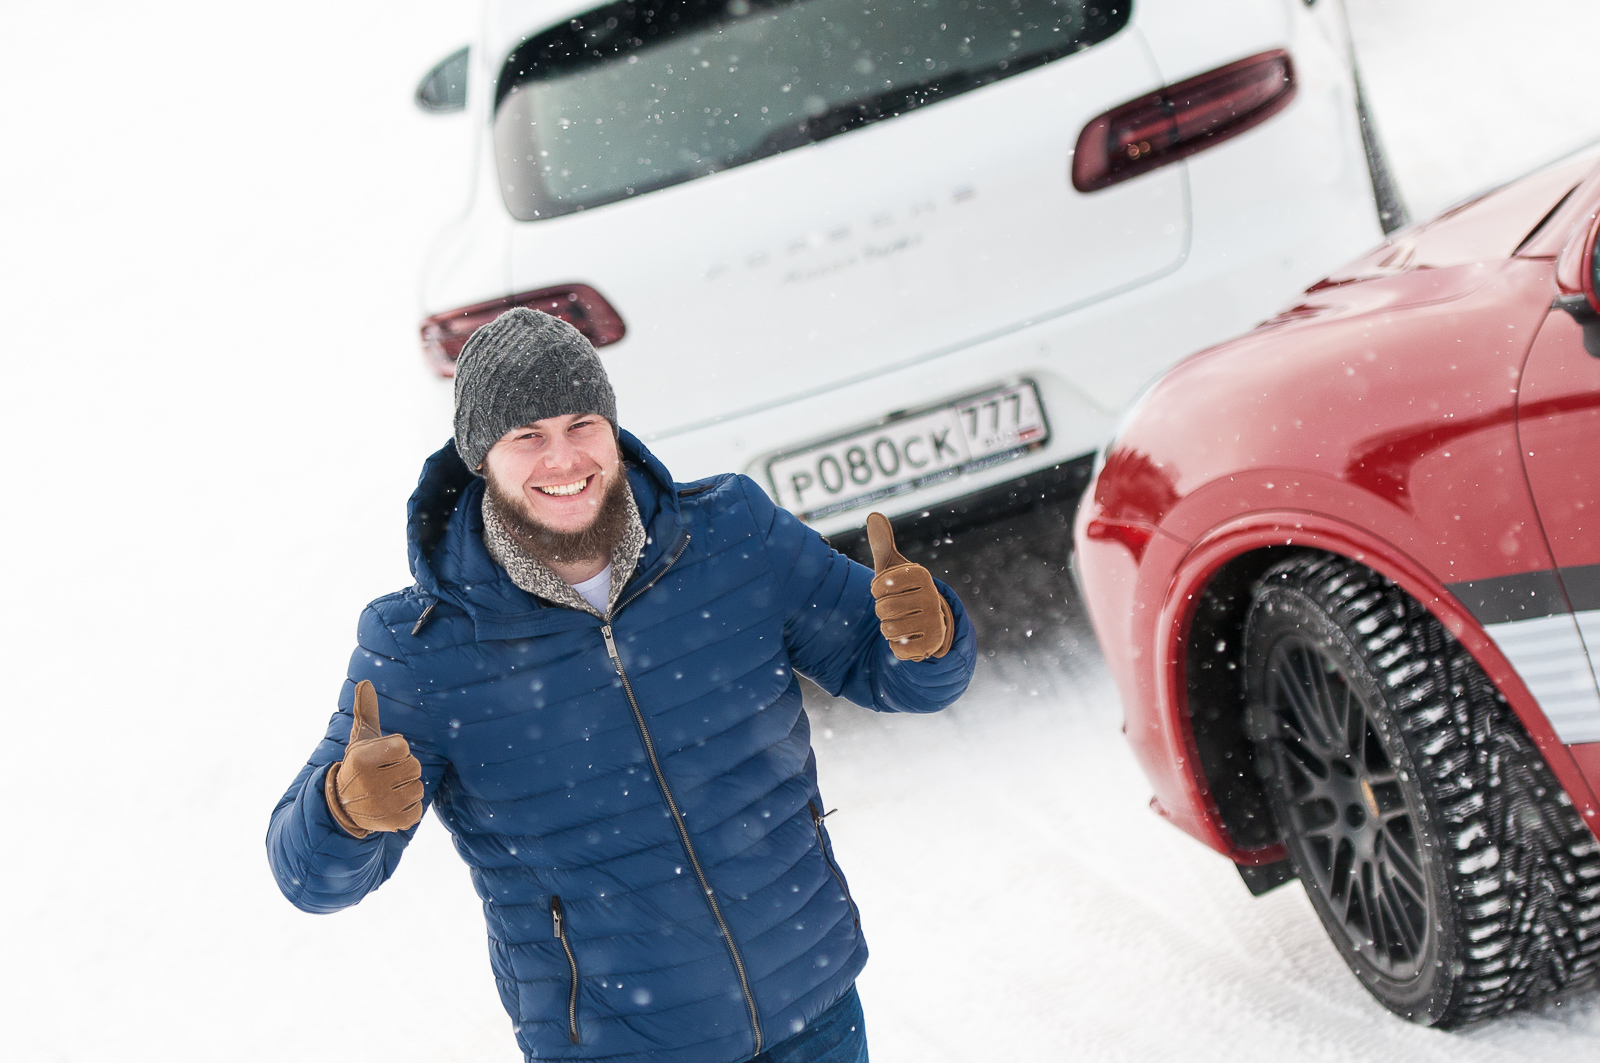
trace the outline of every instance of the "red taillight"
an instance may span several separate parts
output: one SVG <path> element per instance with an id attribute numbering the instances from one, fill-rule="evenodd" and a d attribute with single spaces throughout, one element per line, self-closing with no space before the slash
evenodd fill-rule
<path id="1" fill-rule="evenodd" d="M 571 284 L 522 293 L 461 308 L 426 318 L 420 327 L 424 354 L 431 367 L 443 377 L 453 376 L 456 362 L 467 340 L 476 329 L 510 308 L 523 307 L 540 310 L 567 321 L 587 337 L 596 349 L 620 340 L 626 332 L 622 319 L 596 290 L 587 285 Z"/>
<path id="2" fill-rule="evenodd" d="M 1072 165 L 1072 182 L 1079 192 L 1092 192 L 1183 158 L 1251 128 L 1283 109 L 1295 96 L 1296 82 L 1289 54 L 1275 49 L 1202 74 L 1110 110 L 1091 121 L 1079 136 Z"/>

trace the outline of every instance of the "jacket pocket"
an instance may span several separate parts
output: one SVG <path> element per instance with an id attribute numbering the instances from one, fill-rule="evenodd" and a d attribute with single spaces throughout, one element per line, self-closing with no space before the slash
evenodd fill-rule
<path id="1" fill-rule="evenodd" d="M 571 1042 L 577 1044 L 580 1040 L 577 1011 L 579 972 L 574 952 L 569 941 L 563 907 L 559 896 L 552 894 L 550 904 L 554 934 L 561 945 L 569 966 L 570 977 L 567 1012 L 568 1031 Z"/>
<path id="2" fill-rule="evenodd" d="M 859 913 L 842 873 L 833 859 L 823 825 L 824 815 L 813 800 L 807 802 L 813 822 L 820 851 L 827 867 L 839 885 L 850 908 L 855 928 L 859 930 Z"/>

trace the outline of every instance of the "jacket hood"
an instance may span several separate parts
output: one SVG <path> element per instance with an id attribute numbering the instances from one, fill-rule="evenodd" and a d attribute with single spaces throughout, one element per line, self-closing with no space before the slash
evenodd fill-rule
<path id="1" fill-rule="evenodd" d="M 482 513 L 483 479 L 473 474 L 459 457 L 453 438 L 425 461 L 417 486 L 408 502 L 407 543 L 410 568 L 420 590 L 431 597 L 452 602 L 470 614 L 479 626 L 502 624 L 546 607 L 513 583 L 506 572 L 488 554 L 482 539 Z M 649 571 L 679 538 L 682 529 L 676 490 L 668 470 L 634 435 L 622 429 L 618 436 L 623 463 L 648 539 L 635 576 Z"/>

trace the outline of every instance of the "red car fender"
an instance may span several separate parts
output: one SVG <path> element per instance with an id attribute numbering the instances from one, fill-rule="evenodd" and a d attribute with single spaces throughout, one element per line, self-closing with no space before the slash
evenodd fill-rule
<path id="1" fill-rule="evenodd" d="M 1190 718 L 1183 654 L 1199 593 L 1225 563 L 1247 552 L 1271 546 L 1307 546 L 1350 558 L 1389 578 L 1420 602 L 1463 644 L 1506 698 L 1584 819 L 1594 829 L 1600 807 L 1567 747 L 1559 741 L 1528 689 L 1480 624 L 1425 567 L 1384 540 L 1356 525 L 1310 510 L 1256 511 L 1221 524 L 1195 543 L 1176 566 L 1156 622 L 1156 630 L 1170 633 L 1157 671 L 1158 695 L 1152 702 L 1165 714 L 1159 725 L 1184 752 L 1183 759 L 1140 756 L 1147 765 L 1181 764 L 1188 770 L 1165 786 L 1158 786 L 1158 810 L 1204 843 L 1247 867 L 1283 858 L 1282 845 L 1253 850 L 1238 849 L 1229 836 L 1202 773 Z M 1146 736 L 1139 732 L 1128 737 L 1136 744 Z"/>

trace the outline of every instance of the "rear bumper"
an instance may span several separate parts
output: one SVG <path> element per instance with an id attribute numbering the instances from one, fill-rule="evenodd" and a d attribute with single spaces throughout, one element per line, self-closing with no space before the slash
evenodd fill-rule
<path id="1" fill-rule="evenodd" d="M 948 535 L 1045 506 L 1080 499 L 1091 477 L 1093 457 L 1083 457 L 1049 467 L 894 520 L 898 543 L 908 548 L 931 543 Z M 832 535 L 830 540 L 835 549 L 863 563 L 871 563 L 864 529 L 851 529 Z"/>

